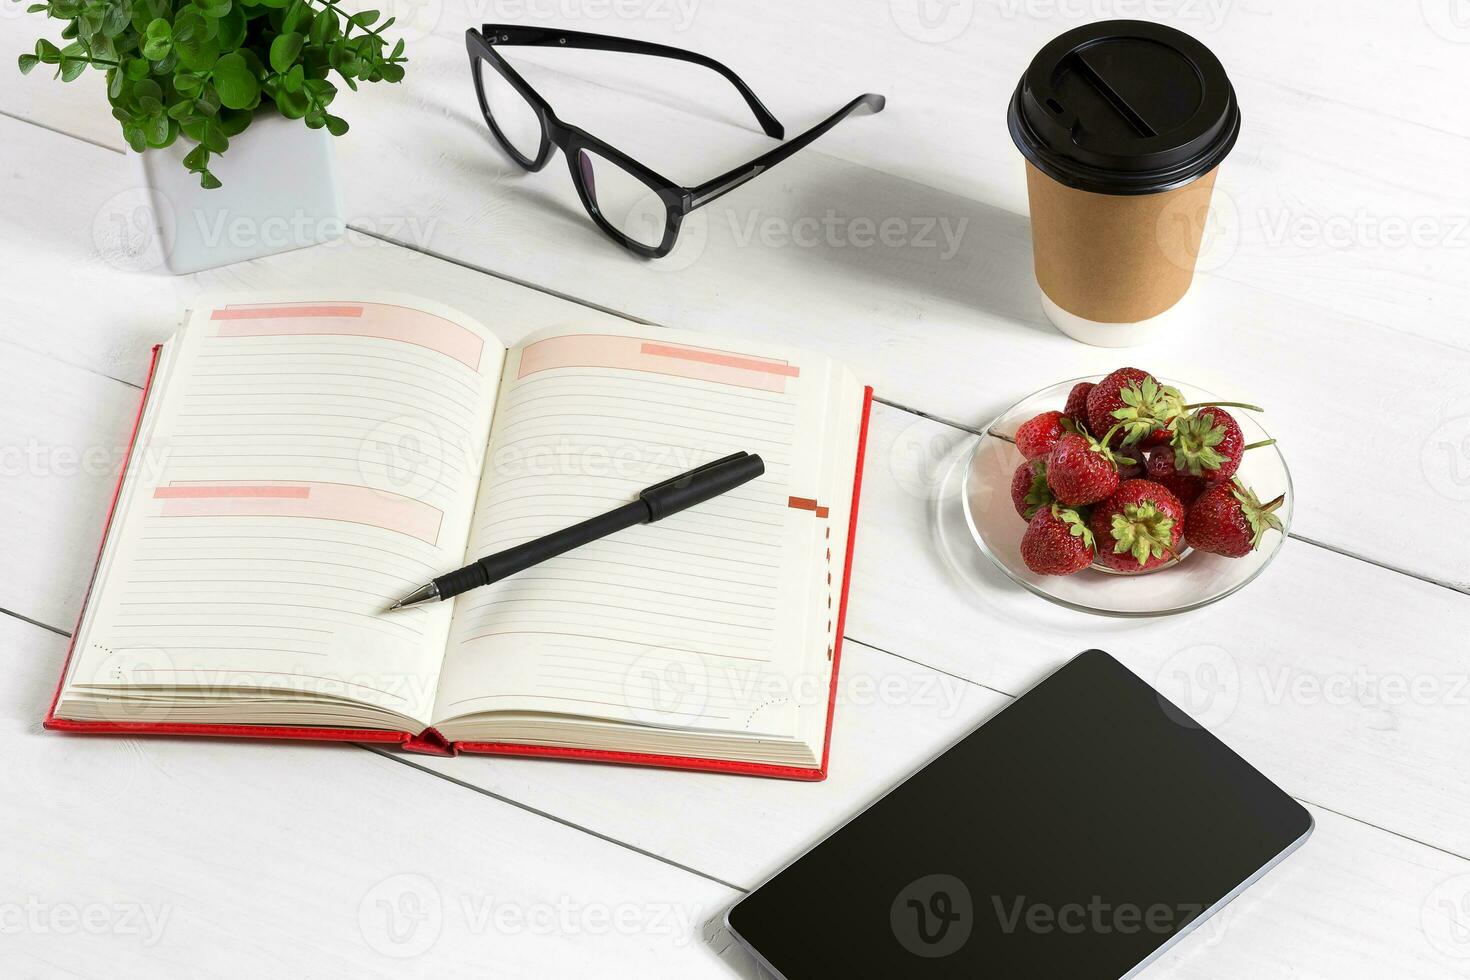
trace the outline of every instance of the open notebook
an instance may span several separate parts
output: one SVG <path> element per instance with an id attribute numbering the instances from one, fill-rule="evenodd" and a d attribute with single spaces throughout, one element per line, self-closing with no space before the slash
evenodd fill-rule
<path id="1" fill-rule="evenodd" d="M 508 349 L 483 325 L 425 300 L 382 298 L 211 302 L 158 350 L 89 593 L 47 727 L 69 731 L 210 734 L 397 742 L 410 749 L 562 756 L 818 779 L 824 775 L 870 393 L 843 368 L 818 355 L 650 327 L 545 330 Z M 654 525 L 638 526 L 456 599 L 387 614 L 384 607 L 435 575 L 633 500 L 641 488 L 740 449 L 761 454 L 767 466 L 761 479 Z"/>

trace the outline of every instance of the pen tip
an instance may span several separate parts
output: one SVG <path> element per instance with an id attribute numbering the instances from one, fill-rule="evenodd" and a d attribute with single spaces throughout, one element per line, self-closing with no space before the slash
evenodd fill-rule
<path id="1" fill-rule="evenodd" d="M 416 590 L 387 608 L 388 612 L 394 611 L 416 605 L 420 603 L 441 598 L 438 588 L 433 581 Z"/>

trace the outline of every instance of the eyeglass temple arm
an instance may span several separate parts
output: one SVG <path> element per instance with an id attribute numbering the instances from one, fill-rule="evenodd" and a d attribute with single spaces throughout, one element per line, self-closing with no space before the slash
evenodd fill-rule
<path id="1" fill-rule="evenodd" d="M 849 115 L 861 108 L 866 108 L 875 113 L 882 111 L 886 103 L 885 96 L 869 93 L 857 97 L 821 123 L 753 160 L 705 183 L 689 189 L 689 209 L 697 208 L 714 200 L 768 169 L 812 143 Z"/>
<path id="2" fill-rule="evenodd" d="M 486 24 L 481 26 L 484 39 L 492 45 L 519 45 L 576 48 L 655 56 L 692 63 L 715 70 L 735 86 L 755 116 L 766 135 L 778 139 L 784 138 L 784 127 L 764 105 L 746 83 L 732 70 L 718 61 L 696 53 L 665 45 L 585 32 L 563 31 L 503 24 Z"/>

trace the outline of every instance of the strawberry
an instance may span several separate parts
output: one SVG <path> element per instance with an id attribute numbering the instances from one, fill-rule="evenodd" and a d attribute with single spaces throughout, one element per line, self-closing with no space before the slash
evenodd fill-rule
<path id="1" fill-rule="evenodd" d="M 1119 472 L 1120 482 L 1130 479 L 1144 478 L 1146 474 L 1145 466 L 1135 462 L 1122 462 L 1120 459 Z"/>
<path id="2" fill-rule="evenodd" d="M 1220 408 L 1206 407 L 1174 420 L 1172 441 L 1175 469 L 1204 479 L 1209 482 L 1222 482 L 1231 478 L 1238 468 L 1244 445 L 1244 437 L 1239 425 L 1229 413 Z"/>
<path id="3" fill-rule="evenodd" d="M 1241 557 L 1258 548 L 1266 530 L 1273 529 L 1285 533 L 1283 522 L 1274 512 L 1284 503 L 1284 494 L 1263 505 L 1255 494 L 1235 479 L 1208 487 L 1190 507 L 1185 519 L 1185 534 L 1188 544 L 1195 549 L 1234 558 Z"/>
<path id="4" fill-rule="evenodd" d="M 1058 502 L 1068 506 L 1082 506 L 1108 497 L 1116 490 L 1119 482 L 1119 466 L 1135 463 L 1134 459 L 1118 456 L 1105 445 L 1114 432 L 1110 430 L 1101 442 L 1083 432 L 1066 434 L 1060 439 L 1047 457 L 1047 483 Z"/>
<path id="5" fill-rule="evenodd" d="M 1115 493 L 1092 510 L 1090 525 L 1097 542 L 1097 559 L 1109 568 L 1127 572 L 1146 571 L 1166 563 L 1176 555 L 1184 529 L 1186 512 L 1184 506 L 1166 487 L 1149 480 L 1134 479 L 1123 482 Z"/>
<path id="6" fill-rule="evenodd" d="M 1087 401 L 1089 394 L 1094 387 L 1094 383 L 1084 381 L 1076 384 L 1070 391 L 1064 410 L 1064 414 L 1080 426 L 1086 427 L 1090 424 L 1087 412 Z"/>
<path id="7" fill-rule="evenodd" d="M 1054 504 L 1048 507 L 1040 509 L 1030 521 L 1021 541 L 1021 556 L 1027 567 L 1038 575 L 1069 575 L 1089 567 L 1093 559 L 1094 537 L 1085 520 L 1077 511 Z"/>
<path id="8" fill-rule="evenodd" d="M 1042 459 L 1024 461 L 1015 472 L 1011 485 L 1011 496 L 1017 512 L 1023 519 L 1030 521 L 1037 511 L 1051 505 L 1054 499 L 1046 480 L 1046 461 Z"/>
<path id="9" fill-rule="evenodd" d="M 1146 447 L 1169 438 L 1157 433 L 1183 410 L 1183 397 L 1176 388 L 1159 384 L 1152 375 L 1140 369 L 1128 367 L 1114 371 L 1093 387 L 1087 397 L 1088 426 L 1093 433 L 1106 432 L 1118 425 L 1122 431 L 1122 446 L 1129 447 L 1143 442 Z"/>
<path id="10" fill-rule="evenodd" d="M 1176 468 L 1174 449 L 1165 447 L 1153 450 L 1148 456 L 1146 468 L 1147 478 L 1167 488 L 1186 506 L 1192 503 L 1207 486 L 1204 477 L 1182 472 Z"/>
<path id="11" fill-rule="evenodd" d="M 1024 457 L 1029 460 L 1043 457 L 1048 454 L 1060 438 L 1070 430 L 1068 426 L 1069 419 L 1062 412 L 1048 411 L 1040 414 L 1022 424 L 1016 432 L 1015 444 Z"/>

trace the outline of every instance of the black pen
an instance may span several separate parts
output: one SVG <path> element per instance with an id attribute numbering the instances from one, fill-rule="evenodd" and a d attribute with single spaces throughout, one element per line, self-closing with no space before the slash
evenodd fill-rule
<path id="1" fill-rule="evenodd" d="M 389 607 L 391 611 L 430 601 L 448 599 L 471 589 L 495 582 L 554 557 L 637 524 L 653 522 L 711 499 L 761 476 L 765 466 L 759 455 L 740 452 L 709 463 L 642 490 L 637 499 L 616 509 L 559 531 L 483 558 L 465 567 L 438 577 Z"/>

